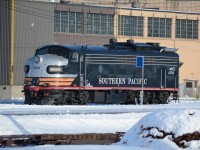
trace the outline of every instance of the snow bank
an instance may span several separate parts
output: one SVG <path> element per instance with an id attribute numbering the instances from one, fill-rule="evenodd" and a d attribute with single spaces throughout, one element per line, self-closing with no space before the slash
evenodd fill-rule
<path id="1" fill-rule="evenodd" d="M 166 109 L 168 110 L 154 112 L 145 116 L 129 130 L 127 132 L 120 142 L 120 144 L 126 145 L 130 145 L 142 147 L 146 147 L 158 150 L 158 149 L 167 150 L 173 150 L 181 148 L 187 148 L 196 149 L 200 148 L 200 110 L 198 109 Z"/>

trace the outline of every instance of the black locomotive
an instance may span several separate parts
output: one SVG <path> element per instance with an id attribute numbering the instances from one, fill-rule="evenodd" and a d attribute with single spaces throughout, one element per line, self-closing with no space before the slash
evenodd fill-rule
<path id="1" fill-rule="evenodd" d="M 100 46 L 88 46 L 66 45 L 47 45 L 37 49 L 35 55 L 27 60 L 25 66 L 24 92 L 25 96 L 25 104 L 39 104 L 43 105 L 48 104 L 53 104 L 57 105 L 66 104 L 86 104 L 90 103 L 119 104 L 164 104 L 173 99 L 178 99 L 179 63 L 179 57 L 175 49 L 171 48 L 162 47 L 157 43 L 136 43 L 132 40 L 128 40 L 127 42 L 116 42 L 113 38 L 108 45 Z"/>

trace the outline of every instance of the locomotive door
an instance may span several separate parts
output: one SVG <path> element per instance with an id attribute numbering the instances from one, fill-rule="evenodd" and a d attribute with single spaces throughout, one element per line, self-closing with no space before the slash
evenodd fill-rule
<path id="1" fill-rule="evenodd" d="M 81 54 L 79 56 L 79 83 L 80 87 L 86 86 L 85 85 L 85 69 L 84 56 L 85 55 Z"/>
<path id="2" fill-rule="evenodd" d="M 160 87 L 163 88 L 177 88 L 178 84 L 177 85 L 178 81 L 178 76 L 176 75 L 177 73 L 175 72 L 176 68 L 174 67 L 166 67 L 161 69 L 160 78 L 161 76 L 160 81 Z"/>
<path id="3" fill-rule="evenodd" d="M 160 88 L 166 88 L 166 69 L 162 68 L 161 70 L 160 81 Z"/>

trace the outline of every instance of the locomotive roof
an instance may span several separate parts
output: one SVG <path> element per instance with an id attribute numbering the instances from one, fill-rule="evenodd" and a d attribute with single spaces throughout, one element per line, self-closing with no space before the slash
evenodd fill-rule
<path id="1" fill-rule="evenodd" d="M 60 46 L 66 48 L 71 51 L 75 51 L 83 53 L 95 53 L 93 52 L 100 53 L 125 53 L 140 52 L 155 52 L 160 53 L 161 49 L 166 48 L 159 45 L 159 43 L 135 43 L 134 41 L 130 40 L 129 40 L 126 42 L 116 42 L 115 40 L 111 39 L 109 44 L 103 46 L 99 46 L 77 45 L 47 45 L 50 46 Z"/>
<path id="2" fill-rule="evenodd" d="M 116 52 L 118 51 L 122 51 L 120 50 L 127 51 L 159 51 L 159 50 L 164 47 L 160 47 L 151 45 L 151 43 L 134 43 L 135 44 L 130 45 L 123 42 L 119 42 L 121 43 L 117 43 L 114 45 L 106 44 L 108 45 L 101 46 L 91 45 L 93 46 L 87 45 L 81 45 L 83 46 L 77 45 L 58 45 L 56 46 L 61 46 L 67 48 L 72 51 L 84 51 L 82 52 L 87 51 L 85 52 L 93 51 L 91 52 L 96 51 L 105 51 L 103 52 L 110 50 L 108 51 L 115 50 Z M 156 44 L 154 43 L 152 43 L 152 44 Z M 51 46 L 53 46 L 52 44 Z"/>

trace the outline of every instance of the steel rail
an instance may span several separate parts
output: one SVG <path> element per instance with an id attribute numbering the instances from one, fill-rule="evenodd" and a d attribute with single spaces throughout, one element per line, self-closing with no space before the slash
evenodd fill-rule
<path id="1" fill-rule="evenodd" d="M 126 132 L 118 132 L 114 133 L 93 133 L 73 134 L 43 134 L 23 135 L 1 135 L 0 138 L 0 147 L 15 147 L 32 145 L 43 145 L 47 144 L 56 145 L 84 145 L 88 144 L 95 145 L 93 144 L 103 145 L 107 145 L 118 142 L 125 133 Z"/>

